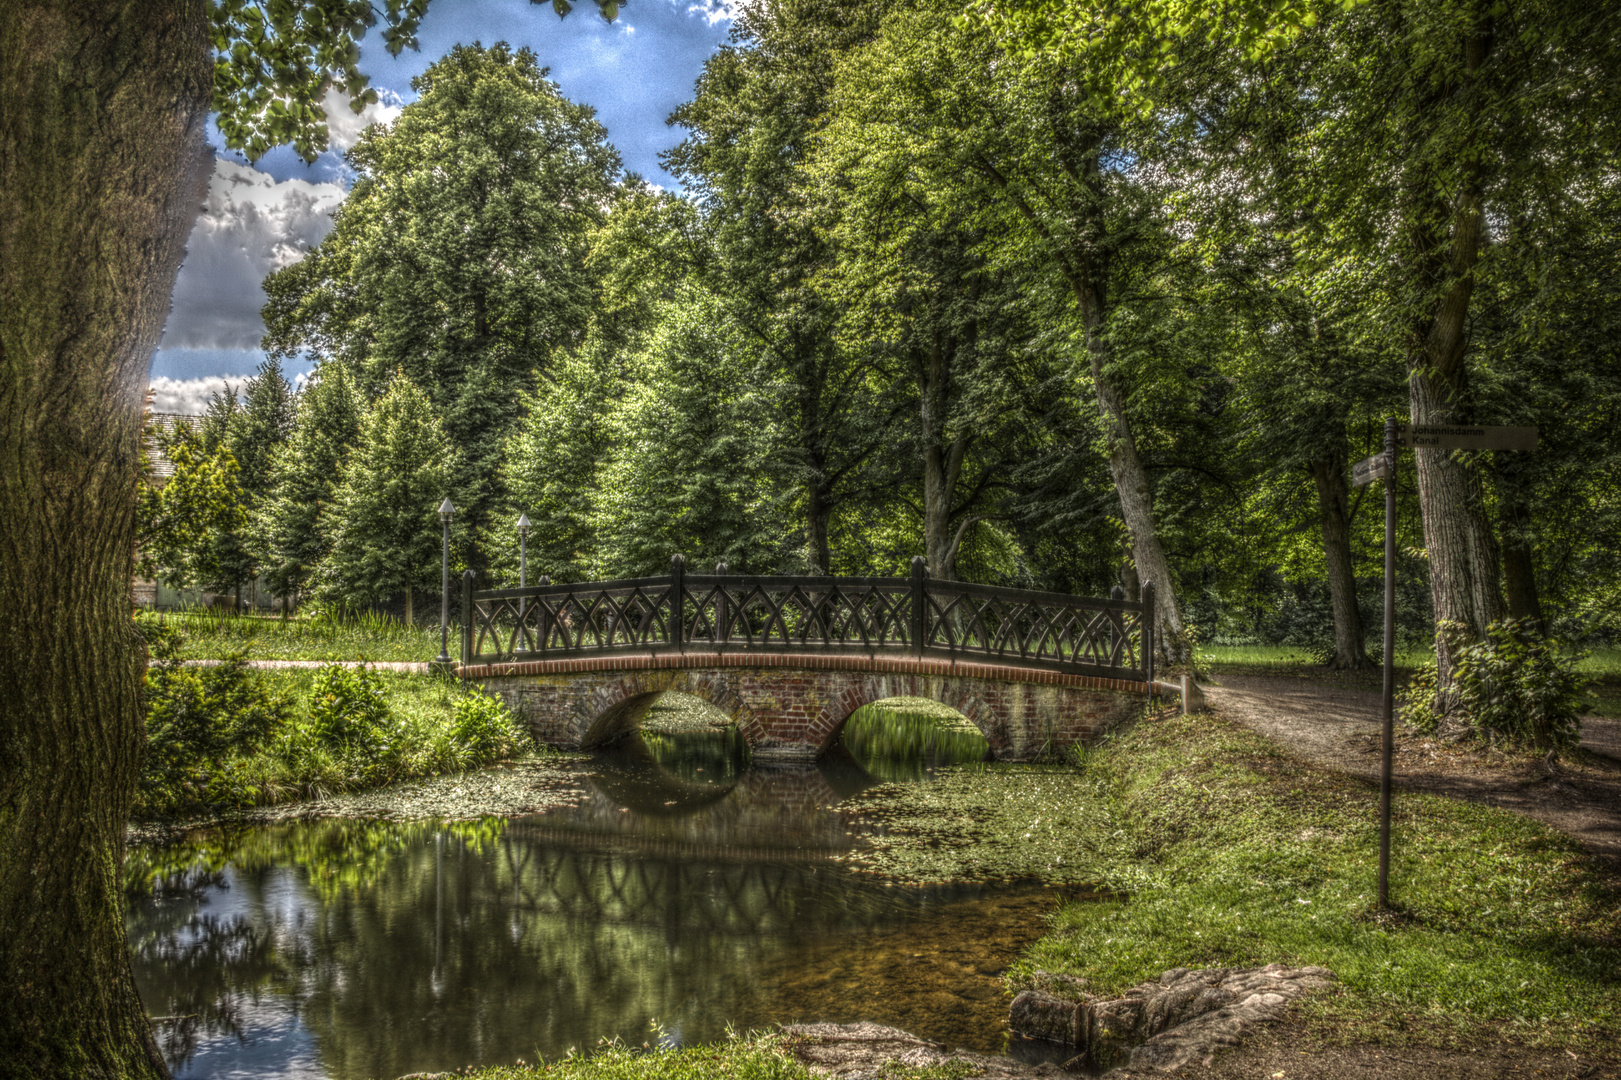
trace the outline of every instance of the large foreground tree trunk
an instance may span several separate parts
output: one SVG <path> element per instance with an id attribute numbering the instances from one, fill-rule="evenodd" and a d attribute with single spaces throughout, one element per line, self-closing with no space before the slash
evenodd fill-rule
<path id="1" fill-rule="evenodd" d="M 1335 442 L 1336 450 L 1311 462 L 1311 468 L 1318 496 L 1322 539 L 1334 621 L 1335 653 L 1332 665 L 1337 671 L 1368 666 L 1364 631 L 1357 603 L 1354 569 L 1350 545 L 1350 516 L 1348 507 L 1347 454 L 1343 438 Z"/>
<path id="2" fill-rule="evenodd" d="M 123 838 L 144 739 L 137 695 L 146 655 L 130 620 L 129 590 L 140 420 L 146 377 L 190 227 L 206 193 L 211 164 L 203 139 L 212 70 L 207 11 L 203 1 L 7 0 L 0 11 L 0 701 L 0 1076 L 103 1078 L 166 1076 L 134 984 L 124 935 L 121 872 Z"/>

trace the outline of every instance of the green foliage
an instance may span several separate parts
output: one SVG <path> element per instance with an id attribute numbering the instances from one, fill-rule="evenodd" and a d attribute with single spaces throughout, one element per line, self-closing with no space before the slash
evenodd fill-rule
<path id="1" fill-rule="evenodd" d="M 397 374 L 384 394 L 366 414 L 361 424 L 360 441 L 346 462 L 341 483 L 333 498 L 331 551 L 315 573 L 321 598 L 342 607 L 377 603 L 412 590 L 437 586 L 442 554 L 442 523 L 436 511 L 449 490 L 454 452 L 432 411 L 427 396 L 403 374 Z"/>
<path id="2" fill-rule="evenodd" d="M 563 98 L 532 52 L 498 43 L 489 47 L 457 46 L 412 82 L 419 95 L 392 124 L 369 127 L 347 157 L 358 176 L 327 237 L 298 262 L 266 278 L 265 345 L 273 356 L 306 350 L 348 368 L 363 396 L 373 399 L 400 372 L 424 392 L 459 455 L 448 471 L 461 519 L 481 529 L 504 495 L 496 482 L 501 453 L 525 394 L 556 351 L 579 347 L 596 304 L 596 275 L 586 264 L 590 240 L 612 198 L 620 161 L 590 109 Z"/>
<path id="3" fill-rule="evenodd" d="M 971 723 L 955 711 L 927 699 L 898 698 L 857 709 L 846 722 L 840 735 L 846 748 L 869 771 L 889 781 L 920 776 L 923 770 L 984 760 L 990 747 L 987 738 Z"/>
<path id="4" fill-rule="evenodd" d="M 469 751 L 480 758 L 498 758 L 511 756 L 530 745 L 529 736 L 501 698 L 483 692 L 481 688 L 463 693 L 456 701 L 453 712 L 452 736 Z"/>
<path id="5" fill-rule="evenodd" d="M 148 429 L 146 437 L 156 443 L 172 467 L 172 475 L 160 484 L 148 478 L 141 479 L 137 502 L 137 565 L 140 572 L 181 587 L 216 581 L 223 574 L 214 537 L 242 530 L 247 520 L 238 482 L 238 464 L 224 446 L 208 447 L 202 434 L 183 422 L 170 432 Z"/>
<path id="6" fill-rule="evenodd" d="M 142 690 L 148 740 L 139 781 L 136 811 L 144 814 L 163 813 L 198 805 L 248 806 L 261 796 L 246 761 L 262 751 L 289 721 L 292 705 L 246 666 L 242 653 L 230 655 L 213 667 L 183 667 L 180 658 L 183 639 L 181 632 L 161 617 L 141 614 L 136 619 L 152 658 Z"/>
<path id="7" fill-rule="evenodd" d="M 238 613 L 227 609 L 207 608 L 167 613 L 166 620 L 183 631 L 182 659 L 215 659 L 233 652 L 251 649 L 257 658 L 271 660 L 335 661 L 361 656 L 380 661 L 420 662 L 438 654 L 440 635 L 438 626 L 412 627 L 376 611 L 347 611 L 334 605 L 323 609 L 317 605 L 294 618 L 284 619 Z M 450 631 L 453 641 L 456 629 Z"/>
<path id="8" fill-rule="evenodd" d="M 390 739 L 394 732 L 389 708 L 375 670 L 363 664 L 352 666 L 335 663 L 322 666 L 317 672 L 309 707 L 310 732 L 320 744 L 358 760 L 386 755 L 390 749 Z"/>
<path id="9" fill-rule="evenodd" d="M 1452 684 L 1448 692 L 1441 689 L 1437 667 L 1422 668 L 1408 686 L 1402 721 L 1417 730 L 1433 733 L 1448 718 L 1459 722 L 1473 735 L 1489 740 L 1500 738 L 1541 748 L 1567 748 L 1580 741 L 1580 716 L 1593 704 L 1586 680 L 1576 669 L 1580 659 L 1540 632 L 1530 620 L 1507 620 L 1492 623 L 1482 641 L 1471 641 L 1462 626 L 1450 623 L 1442 628 L 1443 645 L 1452 657 Z"/>
<path id="10" fill-rule="evenodd" d="M 429 6 L 429 0 L 386 0 L 380 9 L 369 0 L 300 0 L 278 3 L 255 0 L 210 0 L 209 19 L 215 52 L 213 104 L 226 145 L 255 160 L 274 146 L 289 144 L 308 162 L 327 147 L 327 115 L 323 105 L 329 86 L 349 98 L 350 108 L 357 113 L 379 99 L 359 68 L 360 42 L 381 15 L 383 44 L 391 57 L 417 46 L 416 31 Z M 609 22 L 616 18 L 620 0 L 596 0 L 599 13 Z M 572 5 L 565 0 L 550 0 L 559 17 L 568 15 Z"/>

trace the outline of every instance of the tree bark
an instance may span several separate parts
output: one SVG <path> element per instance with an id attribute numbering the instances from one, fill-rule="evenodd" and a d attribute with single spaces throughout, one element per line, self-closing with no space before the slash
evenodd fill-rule
<path id="1" fill-rule="evenodd" d="M 409 627 L 414 627 L 413 593 L 414 591 L 408 583 L 405 589 L 405 625 Z"/>
<path id="2" fill-rule="evenodd" d="M 962 532 L 954 536 L 951 528 L 953 500 L 971 437 L 964 433 L 947 441 L 946 422 L 949 405 L 949 351 L 937 332 L 932 339 L 930 349 L 919 365 L 918 375 L 921 429 L 924 442 L 922 457 L 924 508 L 925 558 L 929 576 L 941 580 L 956 581 L 955 564 Z"/>
<path id="3" fill-rule="evenodd" d="M 124 934 L 123 837 L 145 736 L 137 693 L 147 659 L 128 606 L 141 414 L 147 373 L 192 222 L 205 196 L 212 163 L 203 138 L 212 77 L 207 8 L 203 1 L 14 0 L 0 6 L 0 522 L 0 910 L 0 1077 L 166 1077 L 134 983 Z"/>
<path id="4" fill-rule="evenodd" d="M 1501 548 L 1505 589 L 1509 617 L 1519 620 L 1530 620 L 1540 632 L 1546 633 L 1546 624 L 1540 601 L 1534 556 L 1530 540 L 1534 527 L 1528 508 L 1518 492 L 1499 489 L 1502 542 Z"/>
<path id="5" fill-rule="evenodd" d="M 1368 665 L 1363 627 L 1357 602 L 1354 568 L 1350 546 L 1349 491 L 1346 476 L 1348 463 L 1345 440 L 1337 439 L 1332 452 L 1313 461 L 1311 468 L 1317 491 L 1323 546 L 1334 621 L 1335 653 L 1331 666 L 1337 670 L 1360 668 Z"/>
<path id="6" fill-rule="evenodd" d="M 1409 331 L 1407 350 L 1412 423 L 1419 425 L 1447 425 L 1465 421 L 1469 403 L 1466 365 L 1468 314 L 1484 229 L 1484 174 L 1479 160 L 1460 148 L 1456 169 L 1460 179 L 1451 198 L 1443 202 L 1433 169 L 1416 162 L 1405 178 L 1409 240 L 1414 251 L 1411 287 L 1423 300 Z M 1480 470 L 1444 449 L 1424 448 L 1414 452 L 1435 616 L 1439 623 L 1461 623 L 1471 638 L 1480 639 L 1490 623 L 1503 617 L 1506 611 L 1499 582 L 1498 555 L 1483 503 Z M 1492 42 L 1488 19 L 1484 14 L 1461 41 L 1464 86 L 1439 87 L 1430 103 L 1437 123 L 1459 123 L 1441 111 L 1454 98 L 1475 100 L 1468 87 L 1486 62 Z M 1442 688 L 1450 685 L 1451 660 L 1443 638 L 1437 634 L 1437 653 Z"/>

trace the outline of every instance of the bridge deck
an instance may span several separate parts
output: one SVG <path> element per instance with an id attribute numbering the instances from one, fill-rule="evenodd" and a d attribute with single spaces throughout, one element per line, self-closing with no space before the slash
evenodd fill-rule
<path id="1" fill-rule="evenodd" d="M 1101 677 L 1010 665 L 896 656 L 869 656 L 817 653 L 689 652 L 676 654 L 627 653 L 555 659 L 457 665 L 461 678 L 475 679 L 591 673 L 721 668 L 772 668 L 968 678 L 1037 685 L 1149 694 L 1154 688 L 1146 681 Z"/>

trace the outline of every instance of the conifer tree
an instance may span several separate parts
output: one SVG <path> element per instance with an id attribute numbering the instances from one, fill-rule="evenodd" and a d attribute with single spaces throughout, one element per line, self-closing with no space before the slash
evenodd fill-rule
<path id="1" fill-rule="evenodd" d="M 348 455 L 360 437 L 361 405 L 347 371 L 338 364 L 322 364 L 297 398 L 295 423 L 290 437 L 272 460 L 271 497 L 260 507 L 255 523 L 256 538 L 266 552 L 266 576 L 272 588 L 281 596 L 294 599 L 309 583 L 311 573 L 330 549 L 331 530 L 328 514 Z"/>
<path id="2" fill-rule="evenodd" d="M 437 584 L 440 566 L 441 525 L 436 510 L 447 494 L 455 463 L 453 451 L 425 393 L 402 373 L 397 373 L 382 396 L 366 413 L 360 425 L 359 441 L 345 465 L 329 518 L 333 547 L 315 575 L 321 597 L 343 606 L 375 604 L 403 595 L 406 622 L 414 622 L 414 591 Z"/>

